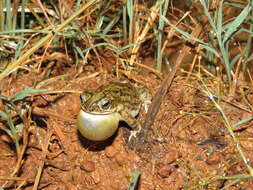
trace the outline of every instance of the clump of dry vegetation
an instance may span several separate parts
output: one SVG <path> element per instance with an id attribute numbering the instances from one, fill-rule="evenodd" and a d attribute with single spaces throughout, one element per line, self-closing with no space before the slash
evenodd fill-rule
<path id="1" fill-rule="evenodd" d="M 0 189 L 144 189 L 253 189 L 252 179 L 253 175 L 253 142 L 252 37 L 253 1 L 230 0 L 214 1 L 201 0 L 193 1 L 176 1 L 170 0 L 146 1 L 120 0 L 102 1 L 98 0 L 80 1 L 24 1 L 2 0 L 0 4 Z M 77 132 L 76 117 L 80 107 L 79 94 L 85 89 L 94 89 L 114 79 L 141 83 L 146 85 L 154 97 L 147 115 L 142 110 L 139 118 L 143 124 L 143 135 L 130 145 L 126 139 L 128 133 L 126 127 L 120 127 L 114 136 L 104 142 L 91 142 L 84 138 Z"/>

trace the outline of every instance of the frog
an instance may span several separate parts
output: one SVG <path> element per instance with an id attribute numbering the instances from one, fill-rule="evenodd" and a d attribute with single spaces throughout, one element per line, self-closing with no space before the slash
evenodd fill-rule
<path id="1" fill-rule="evenodd" d="M 131 141 L 132 137 L 136 137 L 136 136 L 141 130 L 141 125 L 137 117 L 142 106 L 146 113 L 151 102 L 152 97 L 146 86 L 139 83 L 134 84 L 128 81 L 122 81 L 114 80 L 93 90 L 87 90 L 83 91 L 80 96 L 81 102 L 81 110 L 87 113 L 90 113 L 100 115 L 114 113 L 118 120 L 126 122 L 131 129 L 130 135 L 128 141 Z"/>

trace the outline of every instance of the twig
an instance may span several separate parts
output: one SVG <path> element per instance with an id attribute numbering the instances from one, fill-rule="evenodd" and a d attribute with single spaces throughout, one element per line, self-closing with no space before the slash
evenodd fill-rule
<path id="1" fill-rule="evenodd" d="M 33 180 L 20 177 L 14 177 L 4 176 L 0 176 L 0 180 L 16 181 L 24 181 L 33 182 Z"/>
<path id="2" fill-rule="evenodd" d="M 34 187 L 33 185 L 33 190 L 37 190 L 40 180 L 42 173 L 43 168 L 45 163 L 46 158 L 49 144 L 50 139 L 52 135 L 52 131 L 50 130 L 48 130 L 48 132 L 47 137 L 46 137 L 44 146 L 42 147 L 43 151 L 43 155 L 39 164 L 39 166 L 35 180 Z"/>
<path id="3" fill-rule="evenodd" d="M 159 110 L 161 103 L 162 100 L 168 91 L 175 76 L 175 75 L 179 68 L 185 56 L 189 54 L 190 48 L 186 46 L 185 45 L 182 51 L 179 55 L 171 72 L 167 75 L 158 91 L 157 92 L 154 97 L 151 105 L 148 110 L 147 116 L 144 122 L 143 133 L 144 141 L 147 141 L 148 133 L 151 129 L 151 127 L 153 124 L 156 116 Z M 192 32 L 192 36 L 197 37 L 199 36 L 202 30 L 202 27 L 199 25 L 195 27 L 196 29 Z"/>

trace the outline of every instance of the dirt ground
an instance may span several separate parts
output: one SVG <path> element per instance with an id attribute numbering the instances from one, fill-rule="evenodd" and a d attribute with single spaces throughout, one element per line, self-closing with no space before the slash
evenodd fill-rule
<path id="1" fill-rule="evenodd" d="M 85 89 L 94 89 L 117 78 L 112 72 L 98 71 L 96 65 L 87 65 L 79 76 L 75 76 L 75 68 L 69 67 L 62 69 L 54 68 L 55 76 L 63 76 L 53 81 L 43 84 L 41 88 L 49 89 L 55 93 L 43 93 L 29 98 L 32 112 L 29 130 L 28 145 L 17 177 L 10 177 L 18 163 L 14 145 L 7 134 L 1 131 L 0 136 L 0 184 L 7 189 L 33 189 L 36 176 L 40 178 L 38 189 L 51 190 L 65 190 L 69 189 L 78 190 L 121 190 L 128 189 L 129 185 L 133 178 L 133 172 L 138 170 L 141 174 L 138 189 L 142 190 L 195 189 L 221 189 L 230 184 L 229 190 L 253 189 L 253 180 L 243 179 L 231 186 L 232 179 L 225 179 L 220 177 L 247 173 L 246 168 L 236 149 L 236 145 L 229 134 L 220 113 L 207 96 L 197 78 L 191 77 L 187 80 L 185 75 L 179 73 L 173 82 L 166 96 L 163 100 L 149 137 L 149 148 L 141 151 L 129 146 L 125 137 L 130 130 L 122 123 L 116 134 L 105 142 L 91 142 L 83 138 L 77 131 L 76 118 L 80 108 L 79 94 Z M 0 90 L 2 94 L 8 97 L 19 91 L 45 80 L 42 75 L 34 73 L 24 73 L 15 77 L 3 79 L 0 84 Z M 242 97 L 238 96 L 236 100 L 232 102 L 227 101 L 228 97 L 221 97 L 219 104 L 224 110 L 229 122 L 233 124 L 244 118 L 249 117 L 253 114 L 242 108 L 245 103 Z M 248 122 L 234 131 L 241 144 L 243 151 L 251 166 L 253 163 L 253 127 L 252 122 Z M 152 72 L 140 70 L 131 71 L 133 76 L 146 85 L 154 97 L 162 81 Z M 210 91 L 217 95 L 218 86 L 223 86 L 211 80 L 204 80 Z M 143 121 L 145 117 L 143 109 L 137 119 Z M 247 99 L 252 102 L 252 93 L 247 95 Z M 114 64 L 108 65 L 113 68 Z"/>

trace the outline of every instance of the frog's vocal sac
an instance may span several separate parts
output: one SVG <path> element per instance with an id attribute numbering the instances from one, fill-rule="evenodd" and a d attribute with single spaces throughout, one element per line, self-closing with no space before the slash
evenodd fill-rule
<path id="1" fill-rule="evenodd" d="M 146 87 L 142 85 L 135 84 L 135 85 L 127 81 L 112 81 L 107 84 L 101 86 L 95 90 L 89 90 L 85 91 L 80 95 L 81 103 L 81 109 L 78 115 L 78 126 L 79 130 L 83 136 L 90 140 L 99 141 L 104 140 L 108 138 L 114 134 L 118 127 L 119 120 L 125 121 L 132 129 L 129 139 L 130 141 L 133 135 L 134 136 L 141 130 L 141 126 L 139 122 L 136 118 L 142 105 L 147 112 L 148 107 L 151 102 L 151 96 Z"/>

